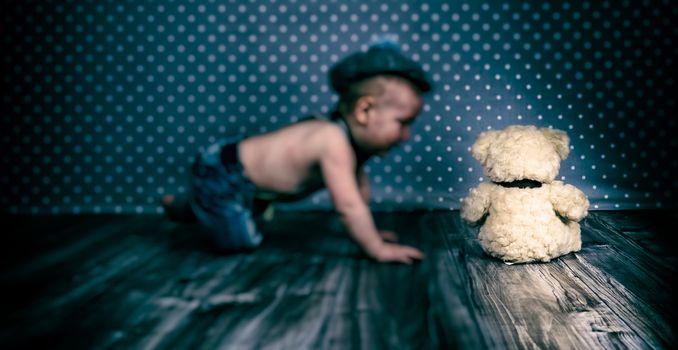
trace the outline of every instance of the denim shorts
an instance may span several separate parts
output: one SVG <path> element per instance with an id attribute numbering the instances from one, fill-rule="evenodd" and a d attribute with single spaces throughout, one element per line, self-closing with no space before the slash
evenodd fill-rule
<path id="1" fill-rule="evenodd" d="M 238 158 L 238 144 L 243 138 L 239 136 L 221 139 L 197 155 L 191 170 L 191 182 L 192 192 L 190 204 L 198 220 L 206 229 L 219 252 L 236 252 L 252 250 L 261 244 L 262 236 L 255 225 L 252 210 L 255 201 L 256 187 L 244 174 L 244 169 Z"/>

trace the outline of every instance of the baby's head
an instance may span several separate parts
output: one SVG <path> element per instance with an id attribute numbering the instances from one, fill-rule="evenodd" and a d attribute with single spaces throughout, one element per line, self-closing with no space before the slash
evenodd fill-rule
<path id="1" fill-rule="evenodd" d="M 351 54 L 330 69 L 330 78 L 333 89 L 339 94 L 339 100 L 333 118 L 343 118 L 351 129 L 354 140 L 365 151 L 375 154 L 382 154 L 409 137 L 410 125 L 420 112 L 423 102 L 422 95 L 431 90 L 431 84 L 420 66 L 415 62 L 407 58 L 391 43 L 387 45 L 381 44 L 371 46 L 368 51 Z"/>

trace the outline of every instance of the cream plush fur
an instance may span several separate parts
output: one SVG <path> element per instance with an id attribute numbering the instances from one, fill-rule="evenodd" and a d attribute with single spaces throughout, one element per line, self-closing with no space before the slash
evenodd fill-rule
<path id="1" fill-rule="evenodd" d="M 580 250 L 581 246 L 580 226 L 577 222 L 586 217 L 589 204 L 588 199 L 582 191 L 573 186 L 554 180 L 559 171 L 560 163 L 569 153 L 569 139 L 566 133 L 560 130 L 536 127 L 531 125 L 512 125 L 503 130 L 482 132 L 472 147 L 471 154 L 482 164 L 485 173 L 492 182 L 484 182 L 471 190 L 469 195 L 462 201 L 461 215 L 464 220 L 472 224 L 483 222 L 479 230 L 479 242 L 486 253 L 510 263 L 541 261 L 546 262 L 561 255 Z M 517 180 L 532 180 L 541 183 L 541 187 L 506 187 L 497 183 L 510 183 Z"/>

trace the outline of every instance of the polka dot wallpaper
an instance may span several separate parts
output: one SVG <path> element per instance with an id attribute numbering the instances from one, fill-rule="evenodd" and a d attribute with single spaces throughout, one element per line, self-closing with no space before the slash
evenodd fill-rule
<path id="1" fill-rule="evenodd" d="M 437 86 L 429 95 L 409 141 L 385 157 L 368 161 L 367 168 L 372 181 L 374 209 L 434 208 L 457 209 L 469 189 L 484 180 L 481 166 L 470 156 L 469 148 L 480 132 L 520 123 L 567 130 L 572 142 L 570 156 L 562 163 L 559 179 L 579 187 L 588 195 L 594 209 L 675 208 L 677 186 L 675 84 L 677 7 L 670 1 L 433 1 L 226 1 L 13 1 L 3 10 L 3 31 L 1 204 L 3 213 L 160 213 L 158 198 L 165 193 L 186 193 L 189 163 L 196 152 L 221 136 L 264 133 L 286 125 L 312 112 L 329 112 L 337 99 L 328 86 L 327 72 L 332 64 L 355 50 L 365 50 L 372 39 L 387 34 L 396 36 L 404 53 L 420 63 Z M 323 208 L 329 205 L 327 193 L 321 192 L 295 205 L 299 208 Z"/>

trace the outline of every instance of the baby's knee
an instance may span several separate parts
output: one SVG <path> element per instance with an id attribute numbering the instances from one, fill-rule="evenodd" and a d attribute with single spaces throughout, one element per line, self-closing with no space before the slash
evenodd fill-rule
<path id="1" fill-rule="evenodd" d="M 226 253 L 244 252 L 253 250 L 260 246 L 263 237 L 251 216 L 244 213 L 238 213 L 241 215 L 227 217 L 220 223 L 208 228 L 211 233 L 216 249 L 221 252 Z"/>

